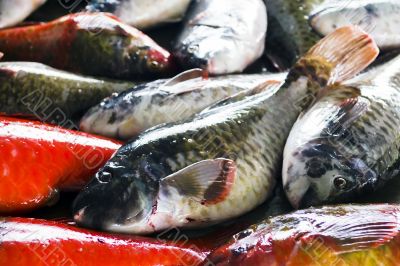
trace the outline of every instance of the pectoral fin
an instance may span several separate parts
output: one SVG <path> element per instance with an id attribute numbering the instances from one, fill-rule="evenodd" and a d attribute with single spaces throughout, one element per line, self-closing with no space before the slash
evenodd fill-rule
<path id="1" fill-rule="evenodd" d="M 195 163 L 184 168 L 166 177 L 161 180 L 161 189 L 175 188 L 180 194 L 195 199 L 195 200 L 207 205 L 212 204 L 216 204 L 224 200 L 230 193 L 236 174 L 236 165 L 234 161 L 228 159 L 220 158 L 218 159 L 206 160 Z"/>

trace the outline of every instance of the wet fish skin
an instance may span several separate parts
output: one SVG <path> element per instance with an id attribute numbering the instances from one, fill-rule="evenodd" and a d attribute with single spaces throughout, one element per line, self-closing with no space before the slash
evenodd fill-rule
<path id="1" fill-rule="evenodd" d="M 3 28 L 13 26 L 21 22 L 26 18 L 34 11 L 39 7 L 47 1 L 45 0 L 12 0 L 14 1 L 6 0 L 0 0 L 0 28 Z"/>
<path id="2" fill-rule="evenodd" d="M 301 55 L 305 53 L 316 43 L 320 40 L 320 36 L 312 30 L 308 22 L 308 18 L 313 10 L 325 0 L 301 0 L 297 1 L 289 0 L 264 0 L 268 11 L 268 30 L 266 42 L 266 48 L 265 53 L 278 68 L 284 70 L 290 68 L 298 59 Z"/>
<path id="3" fill-rule="evenodd" d="M 307 106 L 313 99 L 309 95 L 314 95 L 329 82 L 333 73 L 346 73 L 333 76 L 347 79 L 362 69 L 375 59 L 378 53 L 376 46 L 369 37 L 355 28 L 350 27 L 338 30 L 335 34 L 329 36 L 316 46 L 296 64 L 289 74 L 283 86 L 272 95 L 269 90 L 245 99 L 239 104 L 234 102 L 218 112 L 211 110 L 180 123 L 168 124 L 150 129 L 127 143 L 114 156 L 96 175 L 88 185 L 77 197 L 73 207 L 74 219 L 79 225 L 103 230 L 141 234 L 151 233 L 172 227 L 183 227 L 204 226 L 238 216 L 258 206 L 270 195 L 274 187 L 276 175 L 279 175 L 283 147 L 291 128 L 302 108 Z M 348 54 L 349 50 L 358 52 Z"/>
<path id="4" fill-rule="evenodd" d="M 133 26 L 139 29 L 147 29 L 167 23 L 180 21 L 183 18 L 191 0 L 158 0 L 154 1 L 142 0 L 120 0 L 116 1 L 104 0 L 91 0 L 86 9 L 91 12 L 109 12 L 114 14 L 124 22 Z"/>
<path id="5" fill-rule="evenodd" d="M 112 265 L 117 264 L 123 266 L 137 265 L 146 266 L 164 265 L 171 266 L 200 265 L 209 250 L 192 241 L 181 239 L 168 240 L 129 236 L 123 235 L 109 234 L 82 229 L 66 223 L 37 219 L 8 217 L 0 219 L 0 238 L 1 242 L 0 257 L 0 265 L 41 266 L 49 264 L 56 265 L 85 265 L 89 266 Z"/>
<path id="6" fill-rule="evenodd" d="M 93 76 L 101 76 L 119 79 L 133 79 L 148 76 L 159 76 L 171 70 L 170 54 L 141 32 L 132 27 L 122 23 L 110 14 L 98 13 L 77 13 L 68 15 L 47 23 L 30 26 L 0 30 L 0 49 L 4 54 L 4 61 L 30 61 L 43 63 L 56 68 Z"/>
<path id="7" fill-rule="evenodd" d="M 0 145 L 3 154 L 0 158 L 0 163 L 3 169 L 0 173 L 1 182 L 0 187 L 0 213 L 5 214 L 26 212 L 42 207 L 56 196 L 59 190 L 66 191 L 76 191 L 80 189 L 87 183 L 89 178 L 104 164 L 121 145 L 119 142 L 80 132 L 64 129 L 39 122 L 31 121 L 0 116 Z"/>
<path id="8" fill-rule="evenodd" d="M 328 1 L 314 10 L 310 18 L 310 23 L 314 30 L 324 36 L 335 30 L 336 28 L 352 24 L 359 26 L 372 35 L 380 48 L 385 49 L 400 48 L 400 29 L 398 26 L 400 22 L 400 19 L 398 15 L 400 11 L 400 2 L 395 0 L 368 0 L 366 1 Z"/>
<path id="9" fill-rule="evenodd" d="M 376 204 L 370 205 L 345 205 L 331 206 L 301 210 L 285 215 L 274 217 L 237 234 L 225 245 L 212 252 L 206 260 L 210 264 L 218 266 L 227 265 L 308 265 L 312 266 L 323 265 L 348 265 L 361 266 L 384 265 L 391 266 L 397 265 L 400 258 L 400 240 L 399 223 L 400 205 Z"/>
<path id="10" fill-rule="evenodd" d="M 335 202 L 347 202 L 360 195 L 367 195 L 398 175 L 400 157 L 399 153 L 400 149 L 398 128 L 400 127 L 400 115 L 398 111 L 400 107 L 400 56 L 367 72 L 352 80 L 348 81 L 329 90 L 296 122 L 286 144 L 282 174 L 286 194 L 295 208 Z"/>
<path id="11" fill-rule="evenodd" d="M 223 74 L 241 72 L 250 64 L 261 56 L 264 50 L 267 22 L 266 8 L 262 0 L 222 0 L 218 1 L 206 0 L 194 0 L 186 19 L 185 26 L 177 42 L 175 49 L 175 55 L 183 66 L 187 68 L 199 67 L 205 69 L 211 74 Z"/>
<path id="12" fill-rule="evenodd" d="M 33 117 L 44 122 L 59 124 L 78 119 L 81 115 L 91 107 L 99 103 L 102 99 L 111 95 L 112 93 L 121 92 L 134 86 L 133 82 L 126 82 L 106 80 L 102 80 L 90 77 L 82 76 L 55 69 L 39 63 L 25 62 L 0 62 L 0 113 L 8 115 L 16 115 L 29 117 Z"/>
<path id="13" fill-rule="evenodd" d="M 269 80 L 276 80 L 283 81 L 286 76 L 277 74 L 262 74 L 258 75 L 241 75 L 216 78 L 207 78 L 199 77 L 182 81 L 170 86 L 164 86 L 170 81 L 166 80 L 156 81 L 139 85 L 129 90 L 106 99 L 98 105 L 90 109 L 82 119 L 80 125 L 81 130 L 88 132 L 125 140 L 136 136 L 147 129 L 160 124 L 185 120 L 207 107 L 238 92 L 246 90 L 261 84 Z"/>

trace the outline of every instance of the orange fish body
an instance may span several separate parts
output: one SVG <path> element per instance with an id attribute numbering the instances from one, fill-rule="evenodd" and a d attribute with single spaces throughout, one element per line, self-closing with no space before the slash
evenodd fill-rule
<path id="1" fill-rule="evenodd" d="M 170 241 L 131 236 L 100 233 L 50 221 L 21 218 L 7 218 L 0 221 L 0 265 L 37 266 L 42 265 L 85 266 L 120 265 L 118 266 L 133 265 L 147 266 L 156 265 L 174 266 L 199 265 L 207 254 L 187 241 L 174 240 Z"/>
<path id="2" fill-rule="evenodd" d="M 73 190 L 80 189 L 91 177 L 112 155 L 120 147 L 120 143 L 108 139 L 44 124 L 43 123 L 4 117 L 0 117 L 0 149 L 1 153 L 0 160 L 0 213 L 6 213 L 32 210 L 45 204 L 59 190 Z"/>
<path id="3" fill-rule="evenodd" d="M 30 26 L 0 30 L 0 49 L 4 54 L 4 60 L 10 61 L 29 61 L 40 62 L 56 68 L 77 72 L 88 75 L 100 76 L 129 79 L 150 75 L 159 75 L 167 71 L 170 66 L 170 54 L 147 36 L 138 30 L 121 22 L 113 16 L 105 13 L 77 13 L 62 17 L 56 20 L 46 23 Z"/>
<path id="4" fill-rule="evenodd" d="M 400 257 L 400 205 L 376 204 L 369 205 L 353 205 L 333 206 L 301 210 L 290 214 L 274 217 L 234 236 L 231 241 L 214 251 L 205 261 L 218 266 L 227 265 L 247 265 L 274 266 L 278 265 L 299 266 L 305 265 L 310 266 L 331 265 L 336 266 L 374 266 L 379 265 L 392 266 L 399 265 Z"/>

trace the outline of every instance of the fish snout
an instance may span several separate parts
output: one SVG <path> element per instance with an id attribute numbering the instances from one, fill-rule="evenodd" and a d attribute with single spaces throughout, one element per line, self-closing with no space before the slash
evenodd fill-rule
<path id="1" fill-rule="evenodd" d="M 308 192 L 311 186 L 310 182 L 306 176 L 298 176 L 296 177 L 292 177 L 289 181 L 284 183 L 284 190 L 289 201 L 293 207 L 297 209 L 301 207 L 303 200 L 303 199 Z"/>
<path id="2" fill-rule="evenodd" d="M 80 225 L 85 227 L 103 230 L 110 230 L 111 225 L 122 225 L 134 223 L 143 219 L 151 210 L 153 202 L 153 193 L 144 187 L 144 184 L 137 184 L 134 177 L 127 174 L 117 175 L 113 176 L 113 172 L 103 171 L 97 174 L 95 178 L 81 191 L 75 200 L 73 206 L 73 216 L 75 221 Z"/>

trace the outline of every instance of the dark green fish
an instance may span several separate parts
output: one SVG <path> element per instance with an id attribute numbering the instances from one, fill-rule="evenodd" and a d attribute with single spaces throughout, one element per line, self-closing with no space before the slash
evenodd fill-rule
<path id="1" fill-rule="evenodd" d="M 301 55 L 307 52 L 320 38 L 318 34 L 314 32 L 308 22 L 310 14 L 316 7 L 325 0 L 263 0 L 266 2 L 268 13 L 268 22 L 269 24 L 266 43 L 266 54 L 277 67 L 281 69 L 286 69 L 293 65 L 299 57 Z"/>
<path id="2" fill-rule="evenodd" d="M 130 82 L 109 81 L 88 77 L 81 76 L 58 70 L 39 63 L 23 62 L 0 62 L 0 113 L 8 115 L 16 115 L 34 117 L 43 121 L 59 124 L 63 124 L 78 118 L 91 107 L 97 104 L 103 99 L 116 92 L 121 92 L 135 85 Z"/>
<path id="3" fill-rule="evenodd" d="M 253 209 L 262 203 L 271 195 L 281 168 L 281 163 L 284 144 L 292 126 L 302 109 L 310 104 L 314 96 L 321 88 L 332 82 L 352 77 L 364 68 L 377 57 L 378 50 L 375 44 L 367 34 L 357 28 L 347 27 L 338 30 L 324 39 L 315 46 L 291 69 L 284 84 L 272 96 L 269 90 L 226 105 L 222 108 L 213 108 L 181 123 L 168 124 L 150 129 L 120 148 L 113 158 L 100 170 L 84 190 L 76 198 L 73 209 L 75 221 L 80 225 L 105 230 L 139 234 L 150 233 L 173 227 L 203 226 L 236 217 Z"/>

